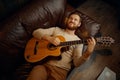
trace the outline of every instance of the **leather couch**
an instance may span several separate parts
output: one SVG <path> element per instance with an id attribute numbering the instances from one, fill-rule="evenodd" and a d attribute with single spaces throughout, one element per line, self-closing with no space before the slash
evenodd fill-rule
<path id="1" fill-rule="evenodd" d="M 24 50 L 27 42 L 32 36 L 32 31 L 40 27 L 43 28 L 48 28 L 54 26 L 59 26 L 63 29 L 65 17 L 74 9 L 70 7 L 67 7 L 67 1 L 65 0 L 32 0 L 31 2 L 18 11 L 13 14 L 13 15 L 9 17 L 0 24 L 0 80 L 18 80 L 15 78 L 15 74 L 21 71 L 20 67 L 23 70 L 25 70 L 26 63 L 28 67 L 29 65 L 24 58 Z M 82 27 L 76 31 L 76 34 L 82 38 L 80 34 L 82 33 L 86 34 L 86 32 L 91 35 L 94 36 L 99 32 L 100 26 L 98 23 L 88 16 L 82 13 L 81 14 L 81 15 L 83 19 Z M 23 78 L 18 78 L 21 80 L 23 80 Z M 22 64 L 22 68 L 21 66 Z"/>

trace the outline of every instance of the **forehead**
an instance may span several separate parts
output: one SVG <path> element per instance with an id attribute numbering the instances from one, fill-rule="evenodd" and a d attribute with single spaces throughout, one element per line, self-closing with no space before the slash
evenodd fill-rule
<path id="1" fill-rule="evenodd" d="M 68 17 L 76 18 L 77 19 L 81 19 L 79 15 L 77 14 L 72 14 Z"/>

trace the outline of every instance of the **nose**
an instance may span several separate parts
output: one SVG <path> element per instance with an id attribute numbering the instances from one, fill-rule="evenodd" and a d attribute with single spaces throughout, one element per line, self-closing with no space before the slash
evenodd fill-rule
<path id="1" fill-rule="evenodd" d="M 71 22 L 74 22 L 76 20 L 72 19 L 71 18 Z"/>

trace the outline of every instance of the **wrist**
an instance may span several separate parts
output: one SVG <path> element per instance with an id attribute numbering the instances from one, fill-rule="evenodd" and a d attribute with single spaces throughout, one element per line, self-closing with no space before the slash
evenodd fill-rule
<path id="1" fill-rule="evenodd" d="M 86 50 L 83 54 L 84 59 L 85 58 L 88 58 L 92 53 L 92 51 Z"/>
<path id="2" fill-rule="evenodd" d="M 86 50 L 87 53 L 91 54 L 93 52 L 94 48 L 95 47 L 88 47 Z"/>
<path id="3" fill-rule="evenodd" d="M 51 37 L 49 35 L 45 35 L 41 38 L 48 41 L 48 39 L 49 41 Z"/>
<path id="4" fill-rule="evenodd" d="M 86 54 L 90 54 L 94 51 L 91 50 L 86 50 Z"/>

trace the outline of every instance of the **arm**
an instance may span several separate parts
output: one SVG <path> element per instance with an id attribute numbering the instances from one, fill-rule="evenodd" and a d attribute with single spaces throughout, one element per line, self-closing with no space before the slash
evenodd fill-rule
<path id="1" fill-rule="evenodd" d="M 94 38 L 91 38 L 87 40 L 88 46 L 85 52 L 83 53 L 83 55 L 78 55 L 82 53 L 82 50 L 81 53 L 80 53 L 78 51 L 76 52 L 76 56 L 75 55 L 73 61 L 75 66 L 77 67 L 78 66 L 84 63 L 89 57 L 92 53 L 96 44 L 95 39 Z M 81 49 L 80 50 L 81 50 Z"/>
<path id="2" fill-rule="evenodd" d="M 60 40 L 57 38 L 53 36 L 52 36 L 54 32 L 56 29 L 56 27 L 51 27 L 53 28 L 44 29 L 40 28 L 35 30 L 34 32 L 33 30 L 33 36 L 39 39 L 43 39 L 46 40 L 55 45 L 59 45 L 60 44 Z"/>

